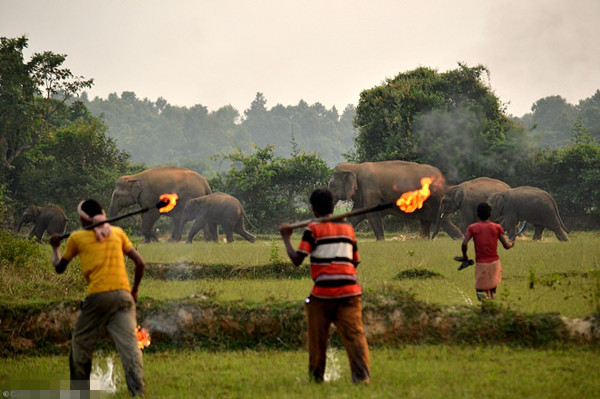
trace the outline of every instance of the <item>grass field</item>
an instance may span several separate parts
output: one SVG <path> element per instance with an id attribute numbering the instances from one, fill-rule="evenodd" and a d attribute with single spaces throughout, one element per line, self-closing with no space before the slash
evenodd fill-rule
<path id="1" fill-rule="evenodd" d="M 302 300 L 311 289 L 307 260 L 299 272 L 287 261 L 284 247 L 279 240 L 263 240 L 253 244 L 243 241 L 229 245 L 195 242 L 191 245 L 180 243 L 139 244 L 139 250 L 150 264 L 184 265 L 179 280 L 164 281 L 151 278 L 144 279 L 141 295 L 156 298 L 175 298 L 196 295 L 207 295 L 222 301 L 257 301 Z M 554 236 L 547 235 L 541 243 L 525 239 L 519 239 L 512 250 L 499 249 L 503 267 L 503 282 L 499 285 L 497 303 L 518 311 L 543 313 L 556 312 L 569 317 L 583 317 L 598 311 L 600 304 L 600 233 L 573 233 L 567 243 L 558 242 Z M 451 258 L 460 254 L 460 243 L 444 236 L 432 241 L 403 236 L 391 236 L 384 242 L 378 242 L 371 238 L 360 238 L 359 249 L 362 260 L 359 269 L 359 279 L 365 292 L 378 292 L 395 287 L 413 292 L 419 300 L 446 306 L 457 305 L 477 305 L 474 289 L 474 267 L 457 271 L 458 263 Z M 192 280 L 185 278 L 185 267 L 190 263 L 205 265 L 230 271 L 227 267 L 256 269 L 278 260 L 286 263 L 277 278 L 228 278 L 228 274 L 216 271 L 211 278 Z M 475 256 L 471 243 L 470 255 Z"/>
<path id="2" fill-rule="evenodd" d="M 578 348 L 537 350 L 493 347 L 410 346 L 403 348 L 372 350 L 372 380 L 370 386 L 355 386 L 351 383 L 347 358 L 342 349 L 332 350 L 329 355 L 327 381 L 319 385 L 307 381 L 307 355 L 305 351 L 270 351 L 210 352 L 198 351 L 166 352 L 144 355 L 147 397 L 154 398 L 398 398 L 404 397 L 430 399 L 477 398 L 596 398 L 600 393 L 600 352 Z M 21 389 L 53 390 L 68 389 L 68 368 L 66 356 L 5 359 L 0 363 L 0 390 L 4 392 Z M 115 381 L 116 394 L 110 396 L 121 398 L 129 397 L 118 358 L 113 353 L 97 354 L 96 362 L 107 376 L 106 361 L 111 358 L 116 364 L 115 373 L 111 381 Z"/>
<path id="3" fill-rule="evenodd" d="M 432 346 L 378 347 L 372 350 L 372 383 L 370 387 L 351 386 L 346 354 L 338 348 L 328 368 L 340 374 L 321 386 L 307 383 L 307 353 L 302 350 L 280 351 L 274 349 L 237 351 L 165 351 L 144 354 L 149 397 L 362 397 L 469 398 L 473 397 L 512 398 L 583 398 L 600 396 L 600 353 L 597 346 L 572 346 L 538 349 L 501 346 Z M 148 270 L 140 289 L 140 300 L 170 300 L 205 297 L 220 303 L 249 303 L 255 305 L 297 301 L 299 306 L 312 287 L 307 264 L 295 269 L 287 259 L 280 237 L 262 237 L 254 245 L 242 240 L 232 244 L 195 242 L 191 244 L 163 242 L 136 245 L 148 263 Z M 548 234 L 541 243 L 520 238 L 512 250 L 499 249 L 504 271 L 496 302 L 501 307 L 525 313 L 559 313 L 573 319 L 600 313 L 600 232 L 571 233 L 569 242 L 561 243 Z M 410 291 L 418 300 L 444 307 L 457 305 L 478 308 L 473 286 L 473 267 L 457 272 L 458 263 L 451 259 L 460 253 L 460 242 L 442 236 L 433 241 L 417 239 L 409 235 L 388 235 L 386 242 L 376 242 L 370 234 L 360 234 L 358 248 L 362 258 L 358 278 L 367 295 L 396 290 Z M 52 270 L 50 246 L 40 246 L 33 257 L 39 260 L 31 267 L 20 263 L 2 264 L 0 278 L 5 294 L 0 299 L 0 305 L 13 306 L 83 299 L 85 284 L 77 269 L 79 261 L 74 261 L 65 275 L 56 276 Z M 39 355 L 0 359 L 0 391 L 23 388 L 58 389 L 69 376 L 66 356 Z M 119 364 L 117 368 L 117 397 L 128 397 Z M 108 355 L 98 354 L 99 364 Z M 300 234 L 294 234 L 296 245 Z M 472 243 L 469 252 L 473 256 Z"/>

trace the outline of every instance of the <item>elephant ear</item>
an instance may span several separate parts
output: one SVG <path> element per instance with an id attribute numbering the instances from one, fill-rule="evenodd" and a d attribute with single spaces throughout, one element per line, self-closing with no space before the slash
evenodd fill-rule
<path id="1" fill-rule="evenodd" d="M 345 171 L 344 174 L 344 186 L 346 198 L 348 200 L 350 200 L 355 193 L 358 187 L 357 186 L 357 182 L 356 175 L 354 172 L 350 171 Z"/>
<path id="2" fill-rule="evenodd" d="M 31 214 L 34 219 L 37 219 L 40 215 L 40 211 L 41 213 L 40 207 L 35 205 L 30 205 L 29 208 L 28 212 L 30 211 Z"/>
<path id="3" fill-rule="evenodd" d="M 452 199 L 457 209 L 459 208 L 464 198 L 464 190 L 461 189 L 457 187 L 453 192 Z"/>
<path id="4" fill-rule="evenodd" d="M 139 198 L 143 190 L 142 182 L 136 179 L 130 179 L 132 180 L 128 180 L 127 184 L 130 190 L 131 195 L 133 196 L 138 204 L 140 203 L 140 198 Z"/>
<path id="5" fill-rule="evenodd" d="M 487 199 L 490 204 L 492 208 L 492 212 L 495 214 L 501 214 L 503 213 L 504 205 L 505 201 L 504 194 L 500 193 L 495 193 L 497 194 L 493 194 Z"/>

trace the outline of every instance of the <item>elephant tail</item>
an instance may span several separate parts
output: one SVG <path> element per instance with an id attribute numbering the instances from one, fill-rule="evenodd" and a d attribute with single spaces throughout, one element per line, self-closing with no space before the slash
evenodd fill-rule
<path id="1" fill-rule="evenodd" d="M 244 209 L 242 207 L 242 212 L 243 216 L 246 220 L 249 225 L 256 231 L 258 231 L 258 228 L 254 225 L 253 224 L 246 213 Z"/>
<path id="2" fill-rule="evenodd" d="M 561 228 L 568 234 L 570 234 L 570 232 L 565 225 L 561 217 L 559 212 L 558 207 L 555 201 L 553 201 L 556 214 L 557 217 Z"/>

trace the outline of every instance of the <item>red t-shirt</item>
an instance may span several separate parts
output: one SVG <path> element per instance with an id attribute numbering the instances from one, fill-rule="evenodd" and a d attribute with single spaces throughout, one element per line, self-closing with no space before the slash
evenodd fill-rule
<path id="1" fill-rule="evenodd" d="M 476 257 L 476 262 L 487 263 L 493 262 L 499 259 L 497 251 L 498 240 L 501 234 L 504 234 L 504 230 L 499 224 L 488 221 L 481 221 L 468 226 L 466 234 L 467 237 L 472 237 L 474 241 Z"/>

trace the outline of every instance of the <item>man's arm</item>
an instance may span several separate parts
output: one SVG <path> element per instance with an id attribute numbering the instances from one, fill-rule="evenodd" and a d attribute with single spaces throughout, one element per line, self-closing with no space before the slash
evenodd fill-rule
<path id="1" fill-rule="evenodd" d="M 131 295 L 136 303 L 138 299 L 138 289 L 145 271 L 146 266 L 145 261 L 139 253 L 133 248 L 125 254 L 135 263 L 134 280 L 133 285 L 131 291 Z"/>
<path id="2" fill-rule="evenodd" d="M 514 247 L 514 241 L 509 241 L 506 235 L 507 234 L 502 233 L 501 235 L 500 233 L 499 239 L 505 249 L 509 249 L 513 247 Z"/>
<path id="3" fill-rule="evenodd" d="M 53 264 L 55 268 L 55 271 L 59 274 L 63 273 L 66 269 L 66 268 L 69 263 L 69 261 L 63 258 L 60 253 L 60 247 L 61 241 L 58 234 L 54 234 L 50 239 L 50 243 L 53 249 Z"/>
<path id="4" fill-rule="evenodd" d="M 306 256 L 306 254 L 296 251 L 293 246 L 291 242 L 291 236 L 294 230 L 290 228 L 288 223 L 285 223 L 280 226 L 279 230 L 285 245 L 287 253 L 292 262 L 295 266 L 299 266 L 303 261 Z"/>
<path id="5" fill-rule="evenodd" d="M 468 244 L 471 239 L 471 237 L 465 236 L 461 245 L 461 248 L 463 256 L 463 260 L 465 261 L 469 260 L 467 253 L 468 248 Z"/>

